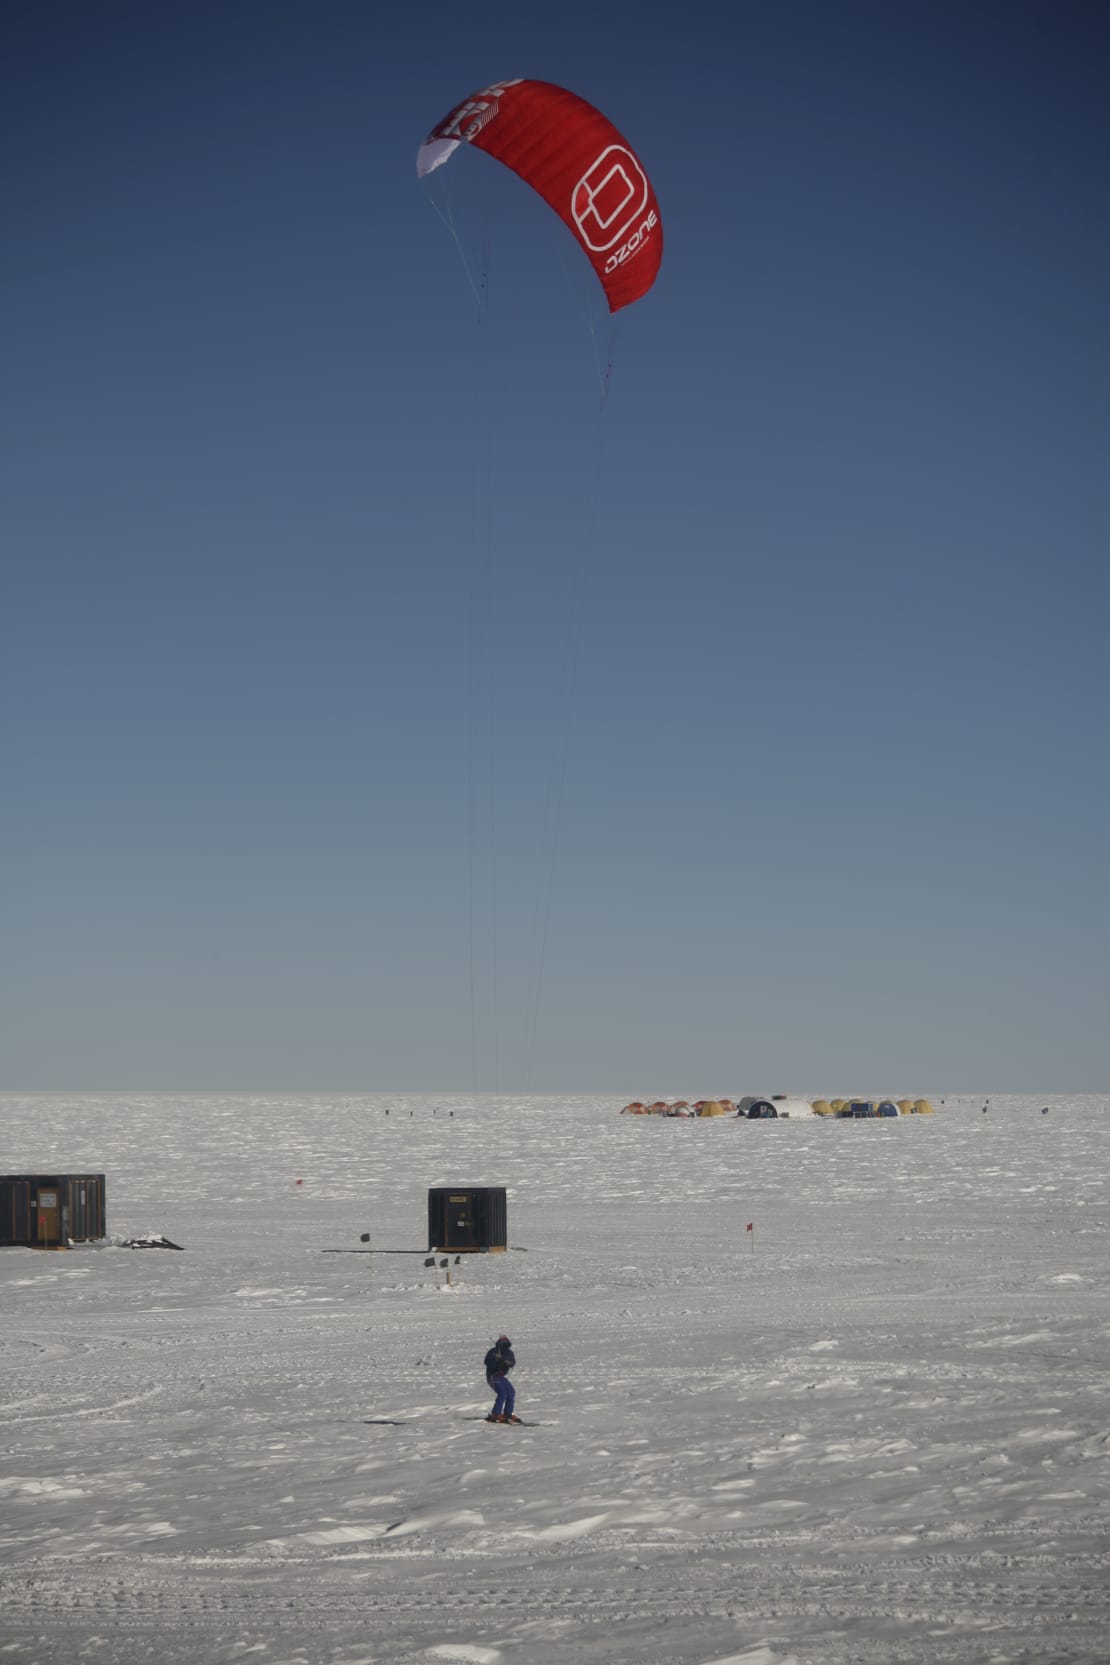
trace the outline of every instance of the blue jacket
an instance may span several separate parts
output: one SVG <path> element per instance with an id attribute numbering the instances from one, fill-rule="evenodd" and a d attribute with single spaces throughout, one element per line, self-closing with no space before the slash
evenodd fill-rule
<path id="1" fill-rule="evenodd" d="M 515 1365 L 516 1360 L 510 1344 L 503 1343 L 492 1346 L 485 1355 L 484 1362 L 487 1378 L 491 1380 L 508 1374 Z"/>

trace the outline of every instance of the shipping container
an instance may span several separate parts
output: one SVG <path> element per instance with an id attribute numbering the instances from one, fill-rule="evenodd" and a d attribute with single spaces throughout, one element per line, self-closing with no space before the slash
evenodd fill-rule
<path id="1" fill-rule="evenodd" d="M 507 1249 L 507 1204 L 505 1187 L 432 1187 L 428 1192 L 428 1237 L 430 1249 L 454 1252 L 499 1252 Z"/>
<path id="2" fill-rule="evenodd" d="M 105 1175 L 79 1175 L 25 1176 L 0 1176 L 0 1246 L 20 1246 L 49 1249 L 65 1248 L 70 1243 L 88 1242 L 105 1238 Z"/>

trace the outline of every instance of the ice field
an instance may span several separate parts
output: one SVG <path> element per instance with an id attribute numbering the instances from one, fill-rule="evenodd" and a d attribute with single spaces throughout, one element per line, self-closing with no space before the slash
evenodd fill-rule
<path id="1" fill-rule="evenodd" d="M 57 1253 L 0 1249 L 0 1662 L 29 1665 L 655 1665 L 989 1665 L 1104 1661 L 1110 1654 L 1110 1155 L 1110 1099 L 963 1096 L 931 1094 L 937 1115 L 865 1122 L 622 1119 L 624 1097 L 585 1099 L 376 1095 L 0 1095 L 0 1171 L 106 1173 L 111 1238 L 163 1232 L 186 1252 L 98 1245 Z M 425 1265 L 426 1189 L 440 1184 L 508 1186 L 509 1252 L 468 1258 L 446 1275 Z M 536 1427 L 490 1427 L 481 1355 L 502 1329 L 516 1347 L 518 1408 Z"/>

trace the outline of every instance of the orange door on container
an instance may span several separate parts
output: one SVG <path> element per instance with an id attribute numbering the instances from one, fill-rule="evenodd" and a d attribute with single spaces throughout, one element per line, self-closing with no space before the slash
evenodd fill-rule
<path id="1" fill-rule="evenodd" d="M 56 1189 L 38 1191 L 37 1204 L 37 1230 L 36 1241 L 39 1246 L 54 1246 L 60 1241 L 60 1221 L 59 1194 Z"/>

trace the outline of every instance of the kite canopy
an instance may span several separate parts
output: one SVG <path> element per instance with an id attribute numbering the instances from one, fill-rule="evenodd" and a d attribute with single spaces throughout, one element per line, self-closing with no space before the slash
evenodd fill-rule
<path id="1" fill-rule="evenodd" d="M 654 282 L 661 264 L 663 235 L 655 193 L 639 159 L 612 123 L 593 106 L 569 91 L 544 81 L 518 79 L 493 83 L 462 102 L 435 127 L 417 153 L 417 174 L 423 178 L 445 163 L 461 142 L 466 142 L 498 159 L 534 188 L 563 220 L 586 254 L 604 288 L 612 313 L 641 298 Z"/>

